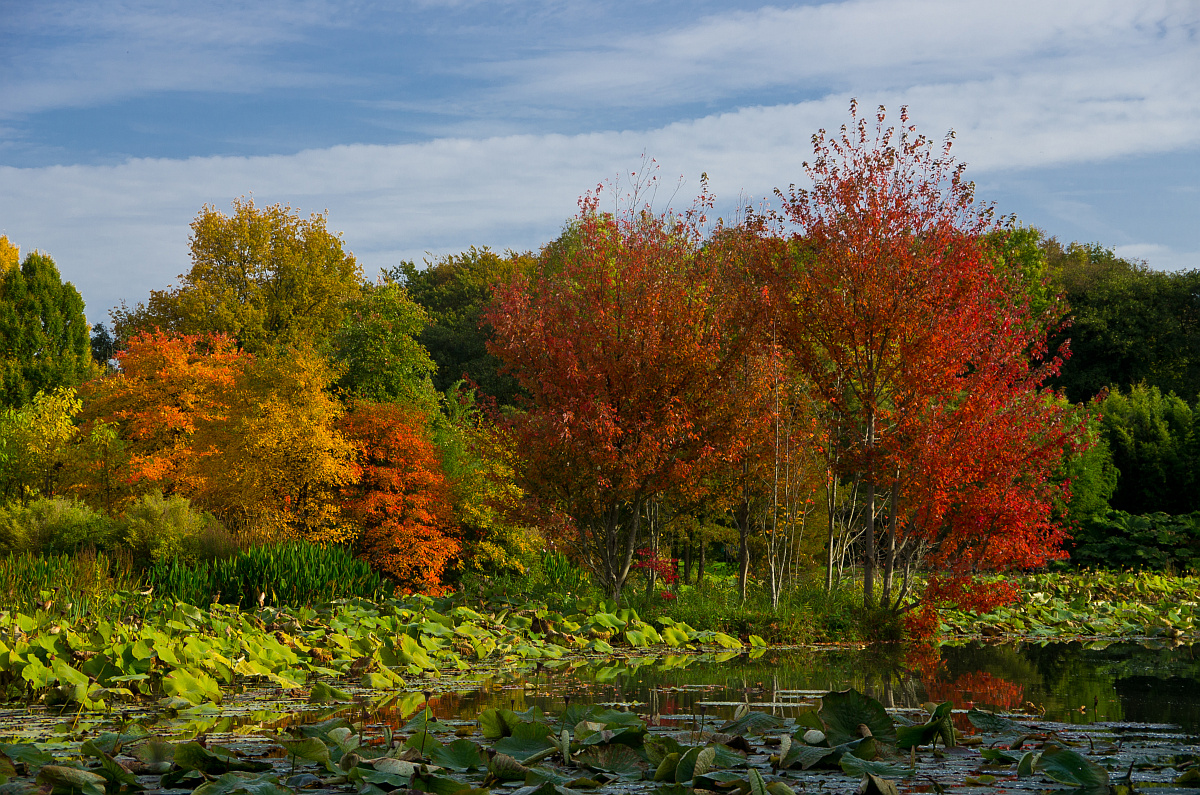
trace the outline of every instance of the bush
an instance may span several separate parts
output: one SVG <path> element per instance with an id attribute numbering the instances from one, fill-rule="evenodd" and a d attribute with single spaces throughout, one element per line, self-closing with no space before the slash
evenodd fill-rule
<path id="1" fill-rule="evenodd" d="M 139 558 L 151 564 L 164 560 L 178 560 L 189 562 L 221 556 L 230 545 L 221 545 L 221 538 L 229 539 L 228 533 L 212 515 L 192 508 L 188 499 L 180 496 L 165 497 L 158 492 L 145 495 L 127 509 L 124 516 L 123 526 L 126 543 Z"/>
<path id="2" fill-rule="evenodd" d="M 11 505 L 0 509 L 0 551 L 53 555 L 72 553 L 85 548 L 110 549 L 118 535 L 118 527 L 109 517 L 74 499 L 40 498 L 25 505 Z"/>
<path id="3" fill-rule="evenodd" d="M 1108 569 L 1146 569 L 1162 571 L 1200 571 L 1200 512 L 1173 516 L 1163 513 L 1134 515 L 1119 510 L 1082 521 L 1074 537 L 1074 547 L 1071 551 L 1071 564 Z"/>

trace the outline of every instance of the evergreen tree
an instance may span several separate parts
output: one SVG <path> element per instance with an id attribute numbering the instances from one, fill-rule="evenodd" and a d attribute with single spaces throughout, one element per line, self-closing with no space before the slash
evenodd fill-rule
<path id="1" fill-rule="evenodd" d="M 91 353 L 82 297 L 71 283 L 64 283 L 53 260 L 47 255 L 34 251 L 26 256 L 20 267 L 7 270 L 0 277 L 0 403 L 12 407 L 26 405 L 38 391 L 49 393 L 59 387 L 76 387 L 89 374 Z"/>

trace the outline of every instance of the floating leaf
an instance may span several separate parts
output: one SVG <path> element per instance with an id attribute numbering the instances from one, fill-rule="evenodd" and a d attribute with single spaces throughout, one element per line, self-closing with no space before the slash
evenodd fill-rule
<path id="1" fill-rule="evenodd" d="M 614 774 L 626 781 L 639 780 L 643 775 L 643 761 L 639 754 L 628 746 L 618 744 L 601 746 L 589 748 L 580 753 L 577 758 L 577 763 L 590 769 Z"/>
<path id="2" fill-rule="evenodd" d="M 344 691 L 333 687 L 322 681 L 317 681 L 312 687 L 309 695 L 308 702 L 317 704 L 335 702 L 348 702 L 352 701 L 352 696 L 348 693 Z"/>
<path id="3" fill-rule="evenodd" d="M 1074 751 L 1055 744 L 1048 744 L 1043 750 L 1036 767 L 1054 781 L 1090 791 L 1107 792 L 1109 780 L 1108 771 L 1099 765 Z"/>
<path id="4" fill-rule="evenodd" d="M 485 768 L 487 764 L 479 746 L 470 740 L 463 738 L 444 746 L 440 746 L 430 752 L 430 757 L 435 764 L 456 771 L 466 771 Z"/>
<path id="5" fill-rule="evenodd" d="M 77 768 L 58 765 L 45 765 L 39 771 L 36 779 L 38 783 L 49 784 L 55 792 L 66 793 L 82 793 L 82 795 L 104 795 L 106 780 L 103 776 L 93 772 Z"/>
<path id="6" fill-rule="evenodd" d="M 895 744 L 897 740 L 896 730 L 892 719 L 878 701 L 851 688 L 844 691 L 831 692 L 822 697 L 818 713 L 831 744 L 838 745 L 862 738 L 860 726 L 866 726 L 873 737 L 886 744 Z"/>

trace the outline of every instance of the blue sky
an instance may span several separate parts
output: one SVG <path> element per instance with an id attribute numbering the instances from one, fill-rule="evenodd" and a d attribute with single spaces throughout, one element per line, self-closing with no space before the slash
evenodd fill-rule
<path id="1" fill-rule="evenodd" d="M 801 182 L 813 132 L 843 124 L 851 96 L 867 107 L 908 105 L 919 130 L 938 139 L 950 129 L 980 197 L 1064 240 L 1096 241 L 1162 269 L 1200 267 L 1200 5 L 1192 0 L 1011 0 L 1005 4 L 943 0 L 856 0 L 764 6 L 750 3 L 417 0 L 413 2 L 23 2 L 0 0 L 0 230 L 24 250 L 46 250 L 85 296 L 90 320 L 103 320 L 118 301 L 138 302 L 188 269 L 188 224 L 205 203 L 224 209 L 238 195 L 327 215 L 369 274 L 398 262 L 483 246 L 532 249 L 556 236 L 582 193 L 639 165 L 643 152 L 657 161 L 660 178 L 685 205 L 705 171 L 723 209 L 770 197 L 774 188 Z"/>

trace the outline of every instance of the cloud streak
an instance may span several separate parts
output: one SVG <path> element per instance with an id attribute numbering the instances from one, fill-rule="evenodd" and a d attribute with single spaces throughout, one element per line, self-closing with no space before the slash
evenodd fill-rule
<path id="1" fill-rule="evenodd" d="M 665 179 L 680 173 L 692 181 L 684 196 L 694 193 L 702 170 L 727 206 L 744 193 L 752 199 L 768 196 L 774 188 L 801 181 L 811 134 L 819 127 L 833 128 L 847 120 L 848 95 L 841 94 L 807 102 L 743 109 L 640 131 L 440 139 L 424 143 L 388 146 L 346 145 L 289 155 L 176 159 L 136 159 L 112 166 L 59 166 L 27 169 L 1 168 L 0 216 L 11 239 L 48 250 L 83 291 L 93 314 L 113 306 L 121 296 L 140 301 L 149 289 L 164 286 L 186 267 L 187 224 L 205 202 L 224 208 L 232 197 L 250 192 L 261 202 L 286 201 L 305 211 L 330 209 L 330 227 L 344 231 L 348 245 L 371 271 L 431 251 L 458 250 L 470 244 L 525 248 L 550 240 L 574 210 L 576 198 L 602 180 L 635 167 L 642 151 L 658 159 Z M 909 103 L 920 129 L 935 138 L 953 125 L 960 131 L 956 150 L 974 175 L 1200 146 L 1200 104 L 1194 87 L 1184 91 L 1131 94 L 1132 83 L 1115 70 L 1108 76 L 1110 91 L 1087 96 L 1068 74 L 924 86 L 893 93 L 877 92 L 860 97 L 864 105 Z M 1165 87 L 1177 76 L 1168 62 L 1157 77 Z"/>

